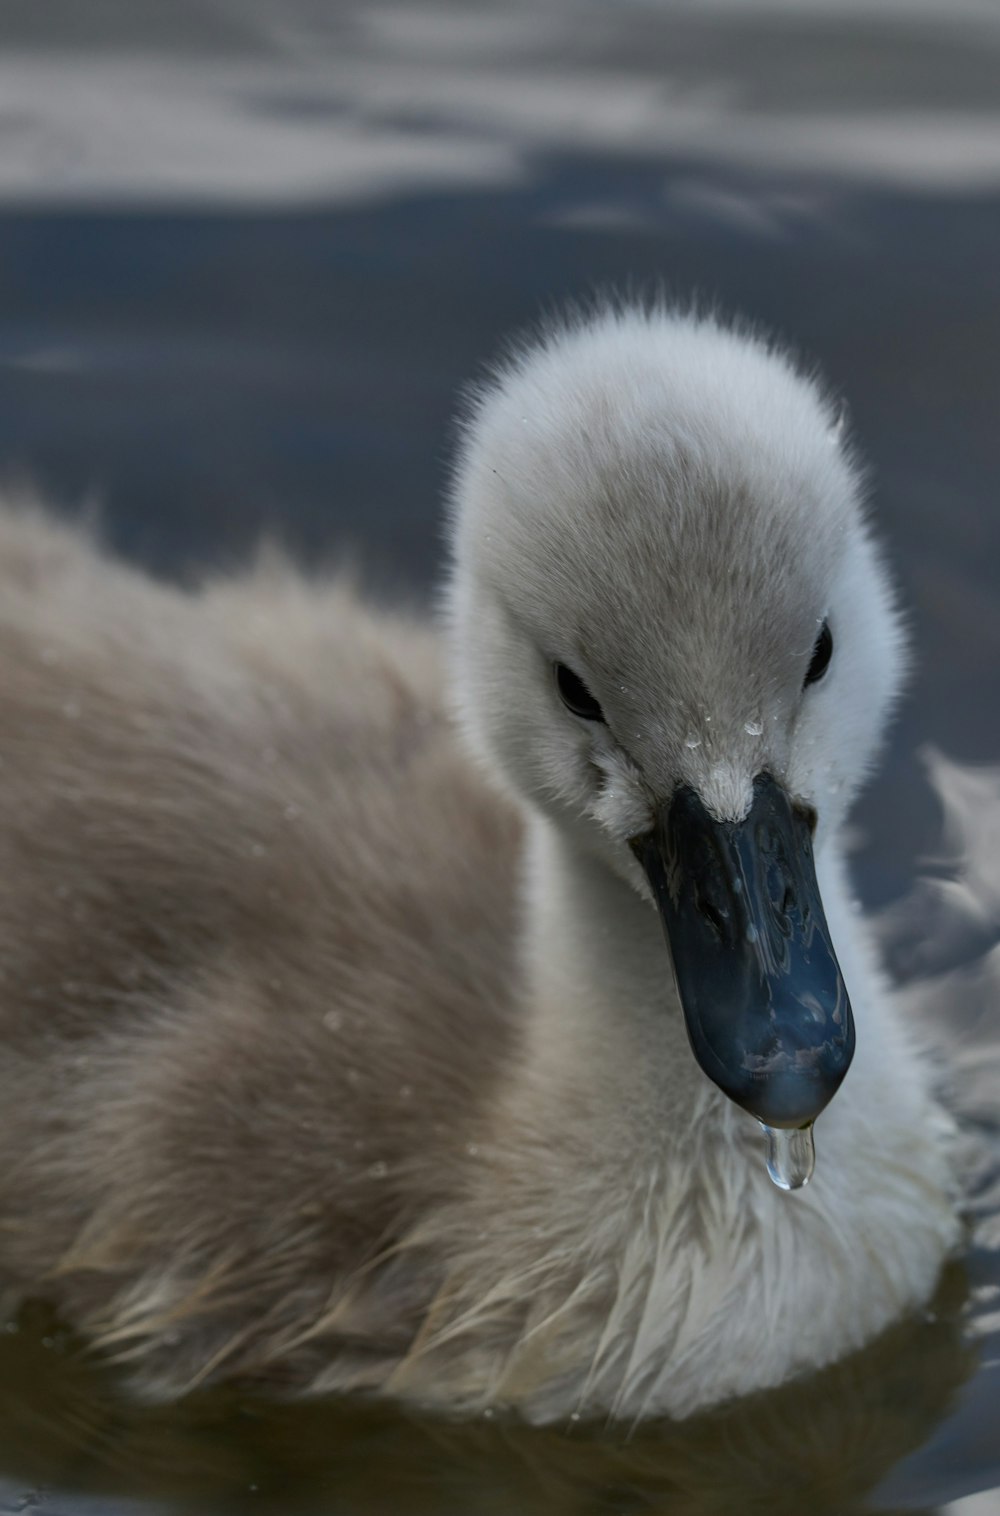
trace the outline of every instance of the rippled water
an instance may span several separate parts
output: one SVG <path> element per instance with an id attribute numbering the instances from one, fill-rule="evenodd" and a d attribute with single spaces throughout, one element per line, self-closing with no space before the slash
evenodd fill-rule
<path id="1" fill-rule="evenodd" d="M 371 1406 L 272 1409 L 221 1396 L 162 1411 L 131 1406 L 39 1309 L 0 1339 L 0 1509 L 111 1516 L 124 1512 L 522 1513 L 938 1511 L 983 1516 L 1000 1510 L 1000 610 L 998 606 L 1000 435 L 1000 16 L 991 0 L 769 0 L 667 0 L 333 3 L 329 0 L 8 0 L 0 17 L 0 470 L 33 479 L 66 507 L 100 497 L 118 548 L 168 574 L 237 557 L 266 528 L 311 557 L 353 546 L 380 581 L 423 592 L 439 560 L 438 513 L 456 391 L 506 332 L 593 285 L 658 280 L 716 297 L 794 338 L 845 395 L 913 624 L 920 664 L 882 771 L 856 816 L 856 874 L 903 992 L 938 1056 L 962 1130 L 971 1240 L 929 1313 L 816 1379 L 678 1427 L 644 1426 L 627 1439 L 581 1425 L 537 1432 L 489 1421 L 455 1428 Z"/>

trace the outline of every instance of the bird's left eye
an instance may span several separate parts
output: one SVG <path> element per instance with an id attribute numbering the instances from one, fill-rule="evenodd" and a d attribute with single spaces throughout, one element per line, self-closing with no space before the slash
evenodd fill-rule
<path id="1" fill-rule="evenodd" d="M 583 719 L 598 722 L 604 722 L 603 712 L 599 703 L 589 690 L 581 678 L 566 666 L 556 663 L 554 671 L 560 696 L 565 706 L 575 715 Z"/>
<path id="2" fill-rule="evenodd" d="M 824 621 L 813 650 L 812 657 L 804 681 L 804 687 L 812 684 L 821 679 L 826 672 L 832 656 L 833 646 L 832 634 L 828 622 Z"/>

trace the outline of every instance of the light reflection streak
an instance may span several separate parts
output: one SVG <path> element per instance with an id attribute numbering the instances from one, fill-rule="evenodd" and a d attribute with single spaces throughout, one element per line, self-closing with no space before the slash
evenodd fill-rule
<path id="1" fill-rule="evenodd" d="M 246 0 L 242 6 L 205 9 L 222 38 L 200 54 L 197 32 L 164 45 L 162 16 L 154 41 L 143 47 L 140 5 L 128 41 L 84 31 L 70 49 L 55 29 L 21 34 L 7 25 L 0 65 L 0 200 L 36 203 L 101 202 L 257 204 L 348 203 L 414 190 L 516 183 L 537 173 L 541 155 L 586 153 L 756 171 L 836 185 L 877 184 L 938 193 L 966 193 L 1000 186 L 1000 97 L 989 85 L 991 55 L 1000 51 L 1000 11 L 966 0 L 949 9 L 947 29 L 922 0 L 898 0 L 892 8 L 814 0 L 807 4 L 623 4 L 610 8 L 566 0 L 541 8 L 522 3 L 365 5 L 359 0 L 321 10 L 303 0 Z M 831 42 L 837 46 L 836 82 L 823 61 Z M 608 206 L 590 208 L 606 224 Z"/>

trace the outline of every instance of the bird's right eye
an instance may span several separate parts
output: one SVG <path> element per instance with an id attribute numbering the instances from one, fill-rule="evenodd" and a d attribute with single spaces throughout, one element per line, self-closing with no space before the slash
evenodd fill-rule
<path id="1" fill-rule="evenodd" d="M 600 704 L 590 692 L 582 679 L 563 664 L 555 664 L 555 674 L 558 691 L 566 708 L 575 715 L 586 720 L 601 722 L 605 719 Z"/>
<path id="2" fill-rule="evenodd" d="M 833 637 L 828 622 L 824 621 L 814 647 L 811 660 L 804 679 L 804 687 L 818 682 L 826 672 L 832 656 L 833 648 Z"/>

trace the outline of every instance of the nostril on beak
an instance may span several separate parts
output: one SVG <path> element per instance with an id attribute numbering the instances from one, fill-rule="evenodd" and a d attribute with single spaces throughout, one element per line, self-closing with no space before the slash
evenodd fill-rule
<path id="1" fill-rule="evenodd" d="M 718 906 L 709 898 L 703 895 L 698 899 L 698 910 L 702 917 L 711 927 L 720 939 L 724 941 L 728 934 L 728 913 L 725 909 Z"/>

